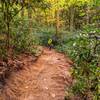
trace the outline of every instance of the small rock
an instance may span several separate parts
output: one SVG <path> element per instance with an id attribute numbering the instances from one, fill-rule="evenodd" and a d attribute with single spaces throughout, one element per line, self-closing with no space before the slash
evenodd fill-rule
<path id="1" fill-rule="evenodd" d="M 46 79 L 43 80 L 46 81 Z"/>
<path id="2" fill-rule="evenodd" d="M 48 87 L 45 87 L 46 90 L 48 90 Z"/>
<path id="3" fill-rule="evenodd" d="M 50 95 L 54 98 L 56 95 L 53 93 Z"/>
<path id="4" fill-rule="evenodd" d="M 28 87 L 29 86 L 24 87 L 27 89 Z"/>

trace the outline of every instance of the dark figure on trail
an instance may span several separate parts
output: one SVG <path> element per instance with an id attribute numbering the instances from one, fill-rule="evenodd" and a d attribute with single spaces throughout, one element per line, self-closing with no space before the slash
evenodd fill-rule
<path id="1" fill-rule="evenodd" d="M 56 35 L 52 36 L 50 39 L 49 37 L 48 44 L 49 49 L 54 48 L 54 46 L 56 46 L 58 42 L 58 37 Z"/>

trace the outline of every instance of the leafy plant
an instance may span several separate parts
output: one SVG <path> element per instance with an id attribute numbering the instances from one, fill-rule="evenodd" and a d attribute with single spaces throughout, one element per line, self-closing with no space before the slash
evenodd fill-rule
<path id="1" fill-rule="evenodd" d="M 100 90 L 99 92 L 100 85 L 99 87 L 100 77 L 99 71 L 100 69 L 100 63 L 99 65 L 100 59 L 100 46 L 99 29 L 95 29 L 89 27 L 88 29 L 86 28 L 85 27 L 84 31 L 79 31 L 75 34 L 73 36 L 73 34 L 69 36 L 64 40 L 63 38 L 62 44 L 56 46 L 56 49 L 60 51 L 66 53 L 64 54 L 69 54 L 69 55 L 72 59 L 74 63 L 73 69 L 73 73 L 72 73 L 74 80 L 72 87 L 68 89 L 70 90 L 71 94 L 73 93 L 74 96 L 79 96 L 83 99 L 81 100 L 99 100 L 99 96 Z"/>

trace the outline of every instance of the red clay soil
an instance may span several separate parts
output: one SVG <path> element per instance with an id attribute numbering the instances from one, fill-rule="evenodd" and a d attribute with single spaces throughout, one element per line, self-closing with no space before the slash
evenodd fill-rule
<path id="1" fill-rule="evenodd" d="M 65 92 L 65 87 L 70 85 L 72 81 L 70 73 L 70 64 L 72 63 L 68 58 L 64 56 L 64 54 L 59 53 L 54 50 L 50 50 L 46 48 L 43 51 L 43 52 L 36 62 L 30 64 L 26 64 L 24 67 L 24 69 L 17 72 L 13 72 L 10 76 L 9 79 L 6 80 L 6 84 L 3 88 L 1 94 L 1 98 L 0 100 L 64 100 Z M 26 57 L 25 59 L 29 60 L 30 59 Z"/>

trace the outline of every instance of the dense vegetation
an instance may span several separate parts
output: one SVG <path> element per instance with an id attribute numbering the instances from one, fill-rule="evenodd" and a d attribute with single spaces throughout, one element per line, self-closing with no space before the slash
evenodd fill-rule
<path id="1" fill-rule="evenodd" d="M 73 80 L 74 80 L 73 84 L 69 89 L 68 87 L 69 94 L 66 94 L 66 99 L 70 100 L 70 97 L 74 96 L 78 96 L 82 98 L 81 100 L 99 100 L 100 98 L 100 0 L 0 0 L 0 59 L 4 60 L 4 61 L 9 59 L 9 56 L 13 55 L 13 56 L 18 53 L 29 52 L 33 54 L 35 54 L 37 50 L 36 50 L 35 46 L 41 45 L 44 46 L 51 46 L 60 52 L 64 53 L 70 57 L 74 63 L 72 70 Z M 51 40 L 50 44 L 48 41 Z"/>

